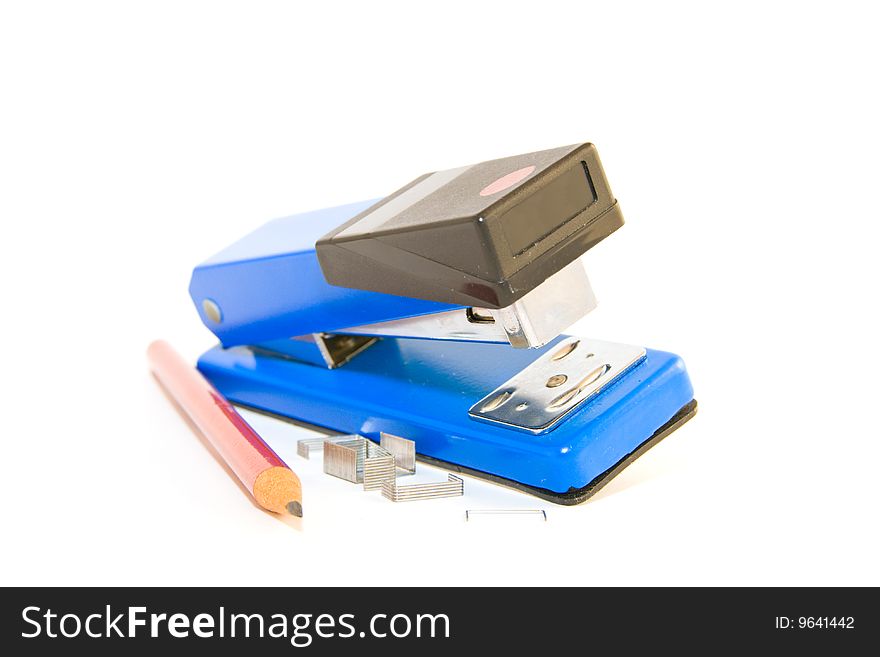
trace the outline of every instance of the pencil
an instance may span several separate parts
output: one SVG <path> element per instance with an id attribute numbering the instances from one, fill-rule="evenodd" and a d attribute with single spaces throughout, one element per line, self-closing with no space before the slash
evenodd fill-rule
<path id="1" fill-rule="evenodd" d="M 148 347 L 147 356 L 154 375 L 204 435 L 260 506 L 275 513 L 287 513 L 302 517 L 302 492 L 299 478 L 247 423 L 232 406 L 195 368 L 191 366 L 165 341 L 157 340 Z"/>

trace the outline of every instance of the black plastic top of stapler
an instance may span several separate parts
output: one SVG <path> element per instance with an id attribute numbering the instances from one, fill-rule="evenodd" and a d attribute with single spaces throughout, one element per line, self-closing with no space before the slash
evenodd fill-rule
<path id="1" fill-rule="evenodd" d="M 317 253 L 324 276 L 333 285 L 460 305 L 494 308 L 508 307 L 620 227 L 624 220 L 609 187 L 594 145 L 582 144 L 509 157 L 461 168 L 424 174 L 317 241 Z"/>

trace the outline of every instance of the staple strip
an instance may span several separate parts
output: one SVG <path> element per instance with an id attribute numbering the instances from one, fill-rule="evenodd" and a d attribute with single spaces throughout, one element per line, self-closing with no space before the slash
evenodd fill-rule
<path id="1" fill-rule="evenodd" d="M 394 479 L 396 474 L 395 461 L 391 455 L 384 457 L 366 458 L 363 471 L 363 486 L 364 490 L 375 490 L 380 489 L 387 480 Z"/>
<path id="2" fill-rule="evenodd" d="M 383 432 L 380 432 L 380 446 L 394 456 L 396 467 L 401 469 L 406 473 L 415 473 L 416 469 L 416 455 L 415 442 L 404 438 Z"/>
<path id="3" fill-rule="evenodd" d="M 362 472 L 359 467 L 359 451 L 356 446 L 349 445 L 356 441 L 348 441 L 336 443 L 325 441 L 323 445 L 324 455 L 323 469 L 325 473 L 353 483 L 360 483 L 362 479 Z"/>
<path id="4" fill-rule="evenodd" d="M 396 471 L 394 457 L 379 445 L 359 436 L 354 437 L 346 436 L 341 439 L 324 440 L 324 472 L 353 483 L 362 483 L 365 490 L 378 490 L 386 479 L 394 478 Z"/>
<path id="5" fill-rule="evenodd" d="M 301 457 L 308 459 L 310 458 L 310 452 L 312 448 L 316 448 L 322 446 L 326 439 L 327 438 L 322 437 L 320 438 L 312 438 L 302 439 L 297 442 L 297 454 Z"/>
<path id="6" fill-rule="evenodd" d="M 393 455 L 381 446 L 369 440 L 364 439 L 361 447 L 363 462 L 363 482 L 364 490 L 376 490 L 381 488 L 384 481 L 389 479 L 393 480 L 396 475 L 395 459 Z"/>
<path id="7" fill-rule="evenodd" d="M 449 473 L 447 482 L 434 482 L 423 484 L 414 484 L 403 486 L 398 485 L 396 479 L 388 480 L 382 483 L 382 495 L 388 499 L 395 502 L 461 496 L 464 491 L 463 479 Z"/>
<path id="8" fill-rule="evenodd" d="M 335 443 L 346 442 L 358 437 L 353 435 L 338 435 L 336 436 L 327 436 L 315 438 L 305 438 L 297 441 L 297 454 L 305 459 L 309 459 L 312 451 L 322 447 L 325 442 L 331 442 Z"/>
<path id="9" fill-rule="evenodd" d="M 547 519 L 547 514 L 545 510 L 541 509 L 486 509 L 484 510 L 466 510 L 465 512 L 466 520 L 470 520 L 471 516 L 490 515 L 540 515 L 546 523 Z"/>

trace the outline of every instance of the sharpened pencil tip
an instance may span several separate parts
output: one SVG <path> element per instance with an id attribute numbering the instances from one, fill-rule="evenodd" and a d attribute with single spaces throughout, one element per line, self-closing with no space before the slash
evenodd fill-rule
<path id="1" fill-rule="evenodd" d="M 289 513 L 297 517 L 302 517 L 303 511 L 301 503 L 297 501 L 293 501 L 287 504 L 286 508 Z"/>

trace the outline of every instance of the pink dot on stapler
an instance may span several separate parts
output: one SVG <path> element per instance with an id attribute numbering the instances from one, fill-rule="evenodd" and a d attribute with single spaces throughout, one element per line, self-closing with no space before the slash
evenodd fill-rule
<path id="1" fill-rule="evenodd" d="M 535 164 L 517 170 L 507 174 L 499 178 L 482 189 L 479 193 L 480 196 L 489 196 L 505 190 L 522 181 L 534 172 L 536 168 Z"/>

